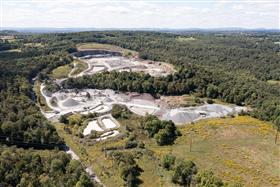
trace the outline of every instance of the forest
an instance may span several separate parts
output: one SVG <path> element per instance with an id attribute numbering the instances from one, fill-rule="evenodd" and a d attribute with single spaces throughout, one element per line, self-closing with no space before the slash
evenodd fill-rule
<path id="1" fill-rule="evenodd" d="M 29 42 L 35 41 L 46 42 L 46 38 L 53 41 L 65 41 L 76 43 L 95 42 L 108 44 L 112 44 L 139 52 L 141 58 L 167 62 L 179 66 L 184 66 L 190 64 L 195 64 L 206 67 L 210 69 L 217 69 L 234 72 L 239 74 L 243 73 L 250 77 L 254 77 L 260 80 L 280 80 L 279 65 L 279 53 L 280 46 L 274 43 L 279 41 L 279 33 L 234 33 L 230 34 L 226 33 L 214 33 L 180 34 L 161 33 L 157 32 L 117 31 L 108 31 L 106 32 L 91 32 L 71 33 L 49 34 L 37 36 L 32 36 L 35 38 L 25 39 Z"/>
<path id="2" fill-rule="evenodd" d="M 14 147 L 5 147 L 0 146 L 0 186 L 17 186 L 21 187 L 30 186 L 42 186 L 46 187 L 53 186 L 66 187 L 71 186 L 82 187 L 93 187 L 94 185 L 89 178 L 87 174 L 79 162 L 75 160 L 71 160 L 70 156 L 61 151 L 44 152 L 44 154 L 31 150 L 27 151 L 23 149 L 19 149 Z"/>
<path id="3" fill-rule="evenodd" d="M 45 149 L 64 148 L 64 141 L 59 136 L 52 124 L 41 114 L 40 109 L 34 102 L 35 98 L 33 91 L 33 79 L 38 75 L 45 75 L 53 69 L 64 64 L 70 63 L 72 60 L 66 49 L 64 50 L 65 45 L 56 44 L 58 48 L 48 47 L 46 43 L 45 48 L 26 47 L 21 39 L 12 42 L 0 41 L 0 186 L 72 186 L 89 187 L 94 185 L 85 171 L 80 162 L 71 159 L 71 157 L 62 151 L 52 150 L 40 150 Z M 8 147 L 1 144 L 14 145 L 25 148 Z M 14 48 L 18 48 L 18 51 L 6 51 Z M 36 151 L 29 148 L 40 149 Z M 42 151 L 46 154 L 41 155 Z"/>

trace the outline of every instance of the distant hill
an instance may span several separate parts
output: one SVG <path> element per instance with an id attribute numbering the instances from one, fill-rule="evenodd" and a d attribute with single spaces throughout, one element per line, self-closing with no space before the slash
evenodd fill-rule
<path id="1" fill-rule="evenodd" d="M 129 31 L 127 30 L 136 31 L 155 31 L 160 32 L 177 33 L 208 32 L 226 32 L 230 33 L 249 32 L 270 32 L 268 33 L 280 32 L 280 29 L 275 29 L 257 28 L 251 29 L 236 27 L 213 28 L 65 28 L 45 27 L 28 27 L 24 28 L 18 27 L 4 27 L 4 31 L 12 31 L 10 30 L 26 33 L 24 32 L 31 33 L 47 33 L 68 32 L 72 32 L 93 31 L 103 31 L 116 30 L 120 30 Z"/>

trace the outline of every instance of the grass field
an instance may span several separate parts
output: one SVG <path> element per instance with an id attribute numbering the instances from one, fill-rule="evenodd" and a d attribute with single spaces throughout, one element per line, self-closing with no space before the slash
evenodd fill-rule
<path id="1" fill-rule="evenodd" d="M 67 78 L 69 73 L 70 73 L 73 67 L 72 68 L 72 63 L 71 65 L 69 64 L 66 65 L 57 67 L 57 68 L 52 71 L 49 75 L 51 78 L 58 79 Z"/>
<path id="2" fill-rule="evenodd" d="M 195 101 L 195 96 L 191 95 L 184 95 L 180 96 L 161 96 L 161 99 L 167 103 L 169 103 L 167 104 L 173 107 L 185 107 L 192 106 L 196 106 L 200 105 Z"/>
<path id="3" fill-rule="evenodd" d="M 40 87 L 41 83 L 37 80 L 38 81 L 35 81 L 33 89 L 37 97 L 37 102 L 38 104 L 44 112 L 51 111 L 52 111 L 52 109 L 48 107 L 48 106 L 45 99 L 42 95 L 40 91 Z"/>
<path id="4" fill-rule="evenodd" d="M 87 63 L 83 62 L 79 60 L 74 60 L 73 64 L 74 62 L 76 64 L 76 68 L 74 70 L 71 74 L 73 76 L 78 74 L 87 69 L 88 67 Z"/>
<path id="5" fill-rule="evenodd" d="M 196 40 L 196 38 L 192 37 L 177 37 L 176 39 L 181 42 L 187 42 Z"/>
<path id="6" fill-rule="evenodd" d="M 84 43 L 82 44 L 78 44 L 77 46 L 78 50 L 93 49 L 97 49 L 113 51 L 120 52 L 124 55 L 123 56 L 131 57 L 129 56 L 132 56 L 133 57 L 138 55 L 139 54 L 135 51 L 134 51 L 127 49 L 122 48 L 118 46 L 108 44 L 92 43 Z"/>
<path id="7" fill-rule="evenodd" d="M 201 121 L 192 125 L 188 125 L 179 127 L 182 134 L 172 146 L 158 146 L 153 139 L 147 138 L 138 128 L 140 121 L 138 117 L 133 116 L 132 118 L 125 120 L 120 120 L 122 127 L 129 126 L 136 135 L 137 139 L 145 143 L 145 149 L 136 148 L 132 149 L 125 149 L 120 151 L 132 153 L 136 155 L 138 165 L 144 170 L 141 174 L 140 178 L 143 182 L 141 186 L 149 187 L 158 186 L 175 186 L 171 182 L 171 178 L 172 172 L 164 170 L 160 165 L 162 157 L 166 154 L 173 154 L 179 159 L 192 160 L 198 165 L 199 170 L 212 169 L 214 173 L 225 181 L 231 183 L 240 183 L 246 186 L 267 186 L 280 186 L 280 180 L 279 176 L 280 170 L 279 166 L 280 160 L 280 142 L 275 146 L 274 139 L 275 131 L 271 124 L 246 116 L 241 116 L 234 118 L 214 119 Z M 105 153 L 101 150 L 105 147 L 119 147 L 125 144 L 126 138 L 97 143 L 93 145 L 84 144 L 78 137 L 66 133 L 63 129 L 63 124 L 56 124 L 57 131 L 65 140 L 68 145 L 82 158 L 84 162 L 91 165 L 98 176 L 106 186 L 122 186 L 123 182 L 120 176 L 120 170 L 113 160 L 105 156 Z M 190 139 L 192 139 L 192 149 L 190 153 Z"/>
<path id="8" fill-rule="evenodd" d="M 186 95 L 176 96 L 161 96 L 161 98 L 164 102 L 168 103 L 169 106 L 174 107 L 182 107 L 199 106 L 205 104 L 209 98 L 203 98 L 197 97 L 194 95 L 184 94 Z M 217 104 L 229 105 L 229 103 L 224 102 L 219 99 L 214 99 L 211 101 Z"/>
<path id="9" fill-rule="evenodd" d="M 276 186 L 280 185 L 280 169 L 279 165 L 280 161 L 280 143 L 277 145 L 274 144 L 274 138 L 275 130 L 273 129 L 271 124 L 246 116 L 241 116 L 236 118 L 214 119 L 202 121 L 195 124 L 182 127 L 180 129 L 183 135 L 177 139 L 176 143 L 172 146 L 159 147 L 154 143 L 150 143 L 149 147 L 153 151 L 160 157 L 168 153 L 171 153 L 182 159 L 190 159 L 196 162 L 201 169 L 212 169 L 215 173 L 217 175 L 227 182 L 240 183 L 246 186 Z M 192 139 L 192 150 L 190 153 L 190 141 Z"/>
<path id="10" fill-rule="evenodd" d="M 41 43 L 25 43 L 24 46 L 31 47 L 40 47 L 40 48 L 45 46 Z"/>
<path id="11" fill-rule="evenodd" d="M 21 52 L 21 49 L 9 49 L 11 50 L 6 50 L 0 51 L 0 53 L 4 53 L 15 52 Z"/>
<path id="12" fill-rule="evenodd" d="M 280 86 L 280 81 L 272 80 L 271 80 L 267 81 L 267 82 L 272 85 L 276 85 Z"/>

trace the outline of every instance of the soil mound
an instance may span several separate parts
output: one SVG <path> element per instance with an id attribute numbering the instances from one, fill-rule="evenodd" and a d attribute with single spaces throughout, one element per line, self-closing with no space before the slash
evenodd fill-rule
<path id="1" fill-rule="evenodd" d="M 71 107 L 75 106 L 79 104 L 78 102 L 71 98 L 70 98 L 66 99 L 66 100 L 62 102 L 62 106 L 67 107 Z"/>

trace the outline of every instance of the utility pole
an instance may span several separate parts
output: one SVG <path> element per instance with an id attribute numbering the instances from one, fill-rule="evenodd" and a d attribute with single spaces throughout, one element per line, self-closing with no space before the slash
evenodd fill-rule
<path id="1" fill-rule="evenodd" d="M 189 150 L 191 153 L 192 149 L 192 140 L 193 142 L 192 137 L 192 133 L 190 133 L 190 139 Z"/>
<path id="2" fill-rule="evenodd" d="M 192 152 L 193 136 L 193 130 L 191 127 L 190 133 L 190 137 L 189 148 L 189 152 Z M 189 125 L 193 125 L 193 121 L 192 123 Z"/>

